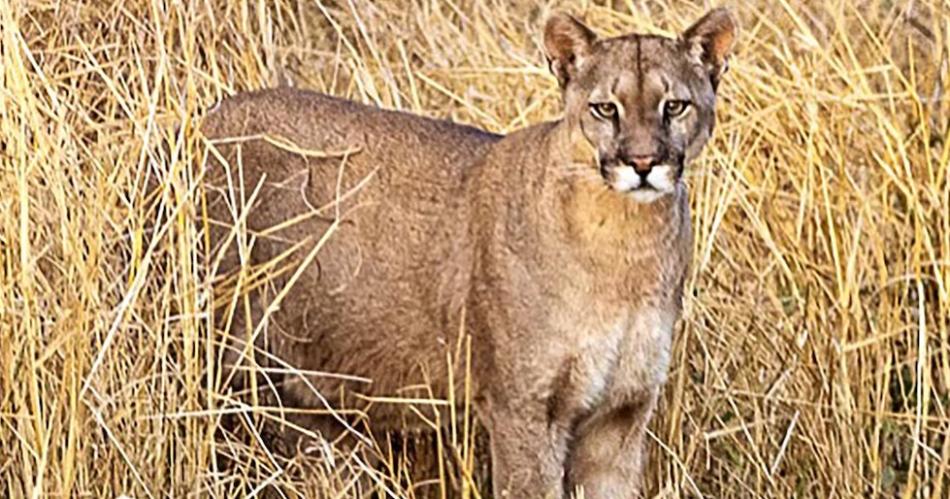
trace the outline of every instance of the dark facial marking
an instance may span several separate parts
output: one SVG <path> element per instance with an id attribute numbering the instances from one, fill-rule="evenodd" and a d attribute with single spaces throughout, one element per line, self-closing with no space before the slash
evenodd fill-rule
<path id="1" fill-rule="evenodd" d="M 636 72 L 638 95 L 636 103 L 636 112 L 637 116 L 642 116 L 645 106 L 644 88 L 645 80 L 642 65 L 641 36 L 635 34 L 636 46 Z"/>

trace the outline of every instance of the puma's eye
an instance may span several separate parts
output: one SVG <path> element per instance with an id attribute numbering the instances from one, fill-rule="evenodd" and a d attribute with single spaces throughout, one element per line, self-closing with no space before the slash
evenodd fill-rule
<path id="1" fill-rule="evenodd" d="M 688 107 L 690 103 L 684 100 L 669 100 L 664 103 L 664 112 L 665 116 L 670 117 L 676 117 L 684 113 Z"/>
<path id="2" fill-rule="evenodd" d="M 592 114 L 596 117 L 603 119 L 611 119 L 616 116 L 617 112 L 617 108 L 615 104 L 608 102 L 602 103 L 593 103 L 590 105 Z"/>

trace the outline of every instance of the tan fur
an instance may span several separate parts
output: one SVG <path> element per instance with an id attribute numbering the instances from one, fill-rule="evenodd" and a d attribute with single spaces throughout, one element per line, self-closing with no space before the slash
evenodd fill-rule
<path id="1" fill-rule="evenodd" d="M 372 384 L 318 375 L 283 377 L 275 391 L 284 406 L 323 408 L 322 396 L 335 405 L 366 411 L 374 428 L 398 428 L 407 420 L 404 406 L 367 402 L 363 396 L 425 396 L 427 391 L 410 389 L 428 380 L 437 397 L 449 394 L 447 354 L 455 355 L 461 330 L 471 335 L 475 403 L 491 439 L 495 497 L 561 497 L 582 486 L 588 498 L 630 497 L 638 494 L 645 428 L 666 375 L 673 327 L 680 314 L 682 286 L 692 247 L 686 189 L 678 174 L 654 202 L 638 202 L 634 193 L 611 189 L 605 162 L 606 143 L 622 136 L 591 137 L 582 122 L 587 119 L 586 79 L 629 74 L 636 69 L 616 51 L 642 41 L 631 37 L 597 42 L 589 30 L 572 39 L 579 24 L 562 15 L 549 22 L 548 51 L 559 58 L 551 64 L 565 88 L 565 117 L 502 137 L 464 126 L 366 106 L 310 92 L 286 89 L 247 93 L 226 100 L 206 120 L 202 129 L 228 159 L 229 169 L 215 162 L 206 175 L 213 246 L 225 250 L 220 273 L 233 272 L 244 260 L 254 268 L 294 251 L 276 267 L 303 262 L 330 226 L 335 230 L 277 307 L 267 308 L 292 277 L 295 265 L 252 293 L 247 308 L 240 306 L 229 332 L 236 342 L 228 363 L 248 363 L 236 353 L 266 315 L 255 345 L 298 369 L 361 376 Z M 672 58 L 690 59 L 684 78 L 716 78 L 688 84 L 711 93 L 721 71 L 698 59 L 696 41 L 655 41 Z M 712 129 L 712 111 L 697 104 L 696 117 L 687 122 L 693 142 L 669 145 L 688 160 L 696 155 Z M 331 437 L 341 429 L 335 418 L 292 416 L 291 421 Z M 240 206 L 256 195 L 245 220 L 250 254 L 242 256 L 229 232 L 243 217 Z M 621 103 L 638 100 L 635 84 L 617 97 Z M 584 46 L 572 57 L 574 40 Z M 716 51 L 723 42 L 706 43 Z"/>

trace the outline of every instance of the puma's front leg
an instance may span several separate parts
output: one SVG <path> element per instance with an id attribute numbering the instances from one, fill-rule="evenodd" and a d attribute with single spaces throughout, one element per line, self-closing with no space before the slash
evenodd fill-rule
<path id="1" fill-rule="evenodd" d="M 543 406 L 539 404 L 527 404 L 522 406 L 494 407 L 482 418 L 489 430 L 493 471 L 493 497 L 500 499 L 562 499 L 564 495 L 563 485 L 567 435 L 563 429 L 549 424 Z"/>
<path id="2" fill-rule="evenodd" d="M 585 499 L 620 499 L 641 497 L 641 477 L 646 461 L 644 440 L 647 427 L 657 400 L 657 390 L 651 390 L 626 404 L 594 415 L 579 426 L 568 462 L 568 476 L 572 492 L 578 488 L 583 488 Z"/>

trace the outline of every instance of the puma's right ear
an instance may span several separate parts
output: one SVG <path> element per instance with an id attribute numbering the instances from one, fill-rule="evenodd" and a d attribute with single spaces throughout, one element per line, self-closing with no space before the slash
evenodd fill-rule
<path id="1" fill-rule="evenodd" d="M 563 88 L 576 73 L 578 65 L 582 58 L 588 55 L 597 37 L 592 31 L 574 17 L 564 13 L 556 13 L 548 19 L 544 31 L 544 47 L 550 68 Z"/>

